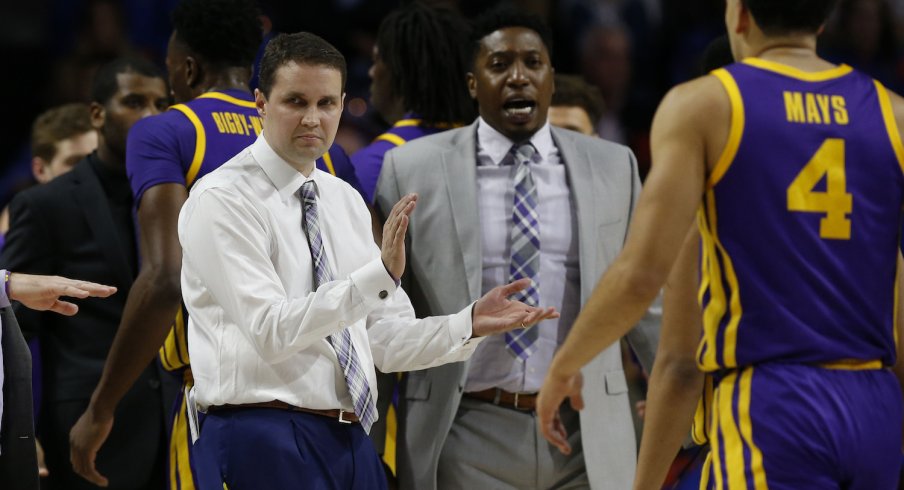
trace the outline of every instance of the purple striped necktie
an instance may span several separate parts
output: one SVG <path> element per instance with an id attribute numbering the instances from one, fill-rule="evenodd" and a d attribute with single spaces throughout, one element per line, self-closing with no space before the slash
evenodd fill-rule
<path id="1" fill-rule="evenodd" d="M 540 260 L 540 234 L 537 209 L 537 191 L 529 164 L 538 162 L 540 157 L 533 145 L 528 142 L 517 146 L 513 146 L 511 152 L 514 168 L 514 201 L 512 217 L 511 240 L 511 254 L 509 282 L 528 277 L 531 281 L 530 286 L 511 297 L 530 306 L 537 306 L 539 302 L 538 280 Z M 512 355 L 525 361 L 535 350 L 538 333 L 536 326 L 525 329 L 516 329 L 505 334 L 506 348 Z"/>
<path id="2" fill-rule="evenodd" d="M 336 352 L 340 366 L 343 372 L 354 406 L 355 412 L 364 428 L 368 433 L 377 416 L 375 404 L 376 398 L 368 383 L 365 371 L 353 345 L 349 328 L 345 328 L 340 332 L 329 335 L 328 340 Z M 305 181 L 299 192 L 303 207 L 303 215 L 302 226 L 307 237 L 314 266 L 313 277 L 315 290 L 332 279 L 329 262 L 324 249 L 319 225 L 315 181 Z"/>

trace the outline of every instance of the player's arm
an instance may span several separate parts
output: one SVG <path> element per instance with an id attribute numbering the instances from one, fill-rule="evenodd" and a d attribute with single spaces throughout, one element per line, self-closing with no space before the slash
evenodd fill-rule
<path id="1" fill-rule="evenodd" d="M 94 457 L 111 430 L 115 407 L 154 357 L 165 340 L 181 303 L 180 271 L 182 254 L 177 234 L 177 222 L 180 209 L 187 198 L 187 190 L 183 184 L 169 183 L 150 187 L 142 196 L 139 204 L 138 217 L 142 263 L 141 270 L 129 293 L 121 322 L 105 364 L 101 379 L 91 398 L 89 406 L 70 433 L 71 457 L 75 471 L 90 481 L 100 485 L 107 481 L 94 468 Z"/>
<path id="2" fill-rule="evenodd" d="M 563 452 L 570 452 L 564 428 L 553 418 L 565 396 L 571 397 L 574 408 L 580 408 L 583 402 L 579 397 L 579 370 L 605 348 L 627 333 L 629 329 L 639 321 L 665 281 L 679 252 L 703 193 L 708 161 L 716 159 L 709 154 L 721 152 L 727 139 L 730 122 L 730 105 L 727 95 L 715 77 L 705 77 L 675 88 L 663 100 L 654 119 L 651 136 L 653 165 L 631 222 L 624 248 L 603 276 L 574 324 L 568 337 L 555 356 L 541 391 L 537 409 L 544 435 Z M 721 138 L 716 146 L 711 143 L 713 138 Z"/>
<path id="3" fill-rule="evenodd" d="M 697 274 L 699 267 L 700 237 L 695 227 L 688 232 L 680 254 L 670 274 L 664 289 L 661 336 L 649 384 L 643 433 L 634 489 L 660 489 L 672 462 L 689 431 L 698 400 L 703 390 L 704 374 L 697 368 L 695 356 L 696 346 L 699 341 L 702 321 L 700 308 L 696 298 Z"/>

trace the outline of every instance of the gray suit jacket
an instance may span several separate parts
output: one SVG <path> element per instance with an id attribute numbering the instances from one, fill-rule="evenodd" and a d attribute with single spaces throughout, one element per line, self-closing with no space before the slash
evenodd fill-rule
<path id="1" fill-rule="evenodd" d="M 455 313 L 481 296 L 482 253 L 476 191 L 476 124 L 417 139 L 386 154 L 375 198 L 380 209 L 388 211 L 401 196 L 414 191 L 421 195 L 409 225 L 407 270 L 402 282 L 419 316 Z M 553 127 L 551 133 L 564 162 L 577 213 L 582 304 L 588 299 L 599 278 L 620 251 L 640 189 L 636 160 L 629 148 Z M 632 484 L 636 462 L 636 444 L 619 346 L 614 343 L 583 369 L 585 409 L 581 413 L 582 443 L 589 479 L 594 489 L 628 489 Z M 424 490 L 436 488 L 437 462 L 461 399 L 469 364 L 465 362 L 409 373 L 400 406 L 397 463 L 400 488 Z M 630 343 L 646 368 L 650 368 L 658 337 L 658 320 L 650 318 L 627 335 Z"/>

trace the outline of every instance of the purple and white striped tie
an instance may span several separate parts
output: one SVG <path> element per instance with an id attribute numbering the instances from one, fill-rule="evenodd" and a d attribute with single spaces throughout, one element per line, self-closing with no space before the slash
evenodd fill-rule
<path id="1" fill-rule="evenodd" d="M 538 161 L 539 155 L 531 143 L 525 143 L 518 146 L 513 146 L 511 152 L 514 164 L 514 201 L 511 234 L 511 256 L 509 280 L 513 281 L 527 277 L 532 281 L 529 287 L 513 295 L 513 299 L 518 300 L 530 306 L 537 306 L 539 302 L 538 278 L 540 261 L 540 234 L 537 209 L 537 191 L 528 163 Z M 511 331 L 505 334 L 506 348 L 513 355 L 522 360 L 526 360 L 534 352 L 538 333 L 536 326 L 530 328 Z"/>
<path id="2" fill-rule="evenodd" d="M 330 335 L 328 340 L 336 352 L 340 366 L 343 372 L 354 406 L 354 410 L 364 428 L 368 433 L 377 416 L 375 395 L 368 384 L 366 374 L 352 342 L 349 327 L 340 332 Z M 303 207 L 302 225 L 307 237 L 314 266 L 313 278 L 315 290 L 332 279 L 329 262 L 325 252 L 319 227 L 316 193 L 316 184 L 312 181 L 305 181 L 299 192 Z"/>

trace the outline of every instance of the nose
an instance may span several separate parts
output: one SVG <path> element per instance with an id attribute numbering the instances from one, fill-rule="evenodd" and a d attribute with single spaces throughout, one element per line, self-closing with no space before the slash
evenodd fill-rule
<path id="1" fill-rule="evenodd" d="M 526 67 L 519 61 L 512 64 L 507 77 L 506 82 L 509 86 L 516 87 L 522 87 L 528 85 L 529 82 Z"/>
<path id="2" fill-rule="evenodd" d="M 311 128 L 319 126 L 319 119 L 316 106 L 312 104 L 310 107 L 306 108 L 302 114 L 301 123 L 303 126 Z"/>

